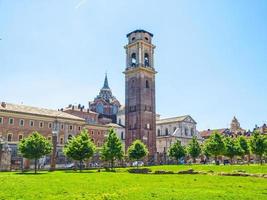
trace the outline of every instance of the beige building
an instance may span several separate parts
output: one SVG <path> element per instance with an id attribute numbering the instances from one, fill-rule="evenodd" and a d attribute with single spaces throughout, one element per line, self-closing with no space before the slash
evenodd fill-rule
<path id="1" fill-rule="evenodd" d="M 176 140 L 180 140 L 182 145 L 187 145 L 192 139 L 194 135 L 198 138 L 199 142 L 202 142 L 202 138 L 200 137 L 199 133 L 196 128 L 197 123 L 195 121 L 190 115 L 186 115 L 184 116 L 174 117 L 172 118 L 158 119 L 156 123 L 157 131 L 157 137 L 156 141 L 157 147 L 157 152 L 160 153 L 166 153 L 172 144 L 176 142 Z"/>

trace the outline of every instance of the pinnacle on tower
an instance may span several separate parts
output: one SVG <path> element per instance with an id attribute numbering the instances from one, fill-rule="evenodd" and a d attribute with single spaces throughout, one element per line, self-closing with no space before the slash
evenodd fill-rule
<path id="1" fill-rule="evenodd" d="M 105 77 L 104 84 L 102 89 L 110 89 L 109 86 L 108 81 L 107 74 L 106 72 Z"/>

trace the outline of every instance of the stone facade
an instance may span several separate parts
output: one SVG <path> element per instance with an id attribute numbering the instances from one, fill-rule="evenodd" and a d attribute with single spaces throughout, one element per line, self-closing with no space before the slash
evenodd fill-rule
<path id="1" fill-rule="evenodd" d="M 152 43 L 152 34 L 143 30 L 137 30 L 127 34 L 128 43 L 125 47 L 126 51 L 126 70 L 124 71 L 125 77 L 125 116 L 126 138 L 125 144 L 127 149 L 136 139 L 141 140 L 148 147 L 149 155 L 153 157 L 156 152 L 156 139 L 155 135 L 156 125 L 155 91 L 155 76 L 156 72 L 154 68 L 154 60 L 153 56 L 155 47 Z"/>
<path id="2" fill-rule="evenodd" d="M 196 128 L 197 123 L 195 121 L 191 116 L 187 115 L 185 116 L 174 117 L 172 118 L 158 119 L 156 124 L 157 130 L 157 152 L 160 153 L 166 153 L 172 144 L 176 142 L 176 140 L 180 140 L 182 145 L 186 145 L 192 140 L 193 136 L 196 136 L 200 143 L 202 140 Z"/>

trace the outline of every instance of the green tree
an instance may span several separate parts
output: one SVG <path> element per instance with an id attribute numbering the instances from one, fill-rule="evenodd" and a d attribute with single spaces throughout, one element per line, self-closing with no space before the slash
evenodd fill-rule
<path id="1" fill-rule="evenodd" d="M 177 160 L 178 163 L 179 159 L 180 159 L 186 156 L 186 151 L 185 147 L 181 145 L 181 141 L 177 140 L 174 144 L 173 143 L 169 149 L 168 154 L 171 158 L 173 158 Z"/>
<path id="2" fill-rule="evenodd" d="M 123 157 L 124 153 L 122 147 L 122 143 L 120 139 L 117 136 L 114 130 L 115 129 L 110 129 L 109 132 L 107 139 L 102 149 L 101 154 L 102 159 L 106 161 L 109 161 L 112 169 L 113 169 L 114 165 L 114 161 L 117 160 L 121 160 Z"/>
<path id="3" fill-rule="evenodd" d="M 243 151 L 238 142 L 236 139 L 230 137 L 226 137 L 224 141 L 225 143 L 225 150 L 224 155 L 230 158 L 231 165 L 233 163 L 233 159 L 235 156 L 239 156 L 243 154 Z"/>
<path id="4" fill-rule="evenodd" d="M 139 140 L 135 140 L 131 146 L 129 147 L 127 152 L 128 154 L 129 159 L 132 160 L 138 161 L 139 160 L 143 158 L 148 155 L 148 150 L 145 144 L 143 143 Z M 138 167 L 138 162 L 137 164 L 137 169 Z"/>
<path id="5" fill-rule="evenodd" d="M 47 139 L 37 132 L 33 132 L 30 136 L 21 140 L 19 144 L 19 151 L 22 155 L 24 157 L 28 159 L 34 159 L 34 163 L 35 167 L 34 166 L 35 172 L 36 174 L 37 172 L 37 161 L 42 157 L 49 154 L 51 152 L 52 148 L 51 142 L 50 144 Z"/>
<path id="6" fill-rule="evenodd" d="M 93 155 L 95 150 L 95 146 L 89 137 L 87 129 L 83 129 L 80 134 L 75 137 L 72 137 L 65 146 L 64 148 L 64 152 L 66 156 L 76 161 L 79 161 L 80 165 L 80 173 L 82 170 L 82 162 L 87 159 L 91 158 Z"/>
<path id="7" fill-rule="evenodd" d="M 252 153 L 253 153 L 259 157 L 261 165 L 263 162 L 262 163 L 262 158 L 263 154 L 267 151 L 267 140 L 265 136 L 261 134 L 260 133 L 259 131 L 255 130 L 255 132 L 254 130 L 250 141 L 250 145 Z"/>
<path id="8" fill-rule="evenodd" d="M 208 139 L 205 143 L 205 149 L 207 152 L 209 154 L 213 156 L 214 156 L 215 161 L 217 165 L 217 162 L 218 156 L 223 155 L 223 154 L 225 150 L 225 145 L 223 139 L 223 138 L 219 132 L 215 131 Z"/>
<path id="9" fill-rule="evenodd" d="M 201 147 L 197 140 L 197 138 L 195 135 L 188 145 L 187 150 L 188 154 L 193 158 L 193 163 L 196 163 L 196 158 L 199 157 L 200 153 L 201 155 Z"/>
<path id="10" fill-rule="evenodd" d="M 243 136 L 239 136 L 238 139 L 239 144 L 241 148 L 243 151 L 242 150 L 243 155 L 242 156 L 244 160 L 244 156 L 248 156 L 248 165 L 250 162 L 250 147 L 247 139 L 245 139 L 247 138 Z"/>

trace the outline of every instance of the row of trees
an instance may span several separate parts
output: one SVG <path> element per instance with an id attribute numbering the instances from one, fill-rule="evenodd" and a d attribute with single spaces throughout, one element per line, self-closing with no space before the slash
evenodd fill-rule
<path id="1" fill-rule="evenodd" d="M 205 156 L 208 160 L 212 156 L 217 164 L 218 162 L 218 156 L 225 156 L 229 158 L 231 163 L 233 163 L 233 159 L 238 156 L 244 160 L 244 157 L 247 156 L 248 158 L 248 164 L 250 161 L 250 155 L 253 154 L 259 158 L 261 164 L 262 164 L 264 155 L 267 155 L 267 137 L 261 134 L 255 130 L 250 138 L 244 136 L 240 136 L 236 138 L 226 137 L 215 131 L 203 144 L 199 144 L 196 137 L 194 137 L 187 147 L 181 145 L 181 141 L 176 141 L 176 143 L 171 146 L 169 150 L 169 156 L 177 160 L 189 156 L 192 158 L 195 164 L 197 158 L 201 156 Z"/>
<path id="2" fill-rule="evenodd" d="M 234 157 L 238 156 L 244 159 L 245 156 L 248 156 L 248 160 L 250 160 L 250 155 L 253 154 L 259 157 L 260 162 L 262 165 L 262 158 L 264 154 L 267 155 L 267 137 L 255 131 L 249 139 L 243 136 L 235 138 L 223 136 L 217 132 L 215 132 L 201 145 L 195 136 L 186 147 L 181 145 L 181 142 L 178 140 L 171 146 L 168 153 L 170 157 L 177 160 L 189 156 L 192 158 L 195 164 L 197 157 L 204 156 L 207 158 L 214 157 L 216 164 L 219 156 L 228 156 L 232 164 Z M 115 133 L 114 129 L 110 129 L 107 139 L 102 148 L 97 149 L 89 136 L 88 131 L 84 128 L 80 134 L 68 141 L 64 148 L 64 153 L 67 157 L 80 162 L 80 171 L 82 168 L 82 162 L 91 158 L 96 151 L 99 152 L 102 160 L 108 162 L 110 167 L 113 169 L 116 161 L 124 160 L 124 153 L 122 143 Z M 23 156 L 28 159 L 34 159 L 35 167 L 35 173 L 38 159 L 45 155 L 51 154 L 52 147 L 51 143 L 44 137 L 35 131 L 32 135 L 22 140 L 19 145 L 19 150 Z M 127 155 L 130 160 L 135 161 L 139 160 L 147 156 L 148 152 L 147 148 L 140 140 L 136 140 L 127 150 Z"/>
<path id="3" fill-rule="evenodd" d="M 97 149 L 89 136 L 87 129 L 83 129 L 80 134 L 73 138 L 68 141 L 64 148 L 64 153 L 67 157 L 79 162 L 80 172 L 82 169 L 82 165 L 83 161 L 88 160 L 93 156 L 96 151 L 100 152 L 101 158 L 104 161 L 109 162 L 110 166 L 113 170 L 115 162 L 123 159 L 124 155 L 123 147 L 121 140 L 117 136 L 114 129 L 110 129 L 107 139 L 102 148 Z M 34 132 L 32 135 L 22 140 L 19 144 L 19 150 L 23 157 L 29 159 L 34 160 L 35 167 L 35 174 L 37 171 L 37 161 L 42 157 L 51 153 L 52 147 L 51 143 L 44 137 L 37 132 Z M 128 149 L 127 153 L 129 160 L 138 160 L 148 155 L 148 151 L 146 147 L 140 140 L 136 140 Z"/>

